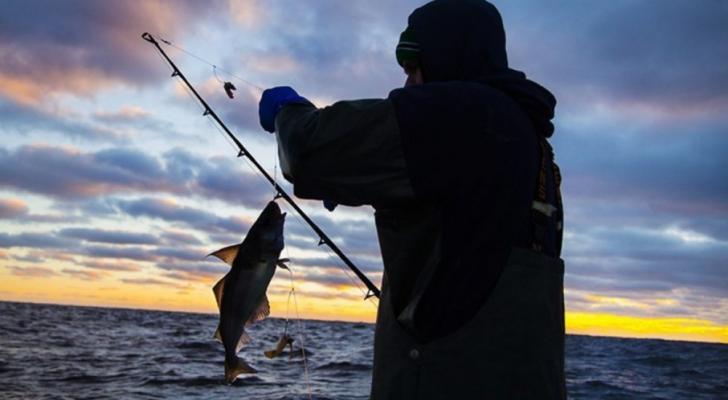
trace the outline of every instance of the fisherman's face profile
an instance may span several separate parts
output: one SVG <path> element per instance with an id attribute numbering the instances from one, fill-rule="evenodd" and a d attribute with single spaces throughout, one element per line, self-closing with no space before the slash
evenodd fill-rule
<path id="1" fill-rule="evenodd" d="M 407 76 L 404 86 L 405 87 L 417 85 L 424 83 L 421 69 L 418 63 L 414 61 L 403 61 L 403 68 L 404 72 Z"/>

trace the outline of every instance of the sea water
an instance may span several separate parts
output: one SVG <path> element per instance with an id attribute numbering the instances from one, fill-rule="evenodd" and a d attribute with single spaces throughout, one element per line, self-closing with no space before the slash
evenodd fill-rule
<path id="1" fill-rule="evenodd" d="M 295 338 L 294 349 L 303 344 L 308 352 L 308 358 L 284 356 L 268 360 L 262 351 L 272 349 L 285 328 L 285 320 L 270 318 L 248 328 L 252 342 L 240 355 L 260 372 L 253 375 L 243 375 L 232 385 L 225 385 L 223 371 L 224 349 L 211 338 L 217 324 L 217 315 L 0 302 L 0 399 L 279 399 L 307 399 L 310 393 L 313 399 L 367 399 L 370 385 L 374 326 L 370 324 L 320 321 L 289 321 L 288 331 Z M 569 397 L 575 399 L 728 399 L 728 345 L 656 340 L 625 339 L 569 335 L 566 340 L 566 372 Z"/>

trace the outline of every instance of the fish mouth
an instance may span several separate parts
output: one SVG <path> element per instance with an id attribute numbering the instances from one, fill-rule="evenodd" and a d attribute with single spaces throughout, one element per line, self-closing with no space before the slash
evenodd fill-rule
<path id="1" fill-rule="evenodd" d="M 281 208 L 275 201 L 271 201 L 266 206 L 249 233 L 256 231 L 259 236 L 266 247 L 270 246 L 274 250 L 278 250 L 284 248 L 283 237 L 283 230 L 286 214 L 281 212 Z"/>
<path id="2" fill-rule="evenodd" d="M 271 213 L 278 216 L 281 215 L 281 210 L 279 205 L 274 201 L 270 201 L 266 206 L 263 212 L 264 213 Z"/>
<path id="3" fill-rule="evenodd" d="M 264 209 L 256 222 L 263 226 L 272 227 L 282 223 L 285 219 L 286 213 L 282 213 L 279 205 L 274 201 L 270 201 Z"/>

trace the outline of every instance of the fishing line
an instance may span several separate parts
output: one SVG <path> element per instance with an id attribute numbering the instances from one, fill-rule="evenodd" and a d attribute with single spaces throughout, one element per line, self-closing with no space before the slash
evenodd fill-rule
<path id="1" fill-rule="evenodd" d="M 276 192 L 275 198 L 283 198 L 289 206 L 295 210 L 298 219 L 303 219 L 316 234 L 319 239 L 319 245 L 326 244 L 329 251 L 334 252 L 361 281 L 369 289 L 365 294 L 365 298 L 380 295 L 380 291 L 346 256 L 316 223 L 297 205 L 293 199 L 270 175 L 259 163 L 245 147 L 230 131 L 215 112 L 199 94 L 189 82 L 185 76 L 167 55 L 153 36 L 146 32 L 141 35 L 143 39 L 153 44 L 167 63 L 173 68 L 172 77 L 179 77 L 193 94 L 204 108 L 203 116 L 210 116 L 217 122 L 215 126 L 218 131 L 227 135 L 226 137 L 236 145 L 238 152 L 238 157 L 246 157 L 246 163 L 252 168 L 254 164 L 258 172 L 266 179 L 268 184 L 272 184 Z M 204 59 L 163 39 L 163 43 L 170 45 L 217 69 L 213 64 Z M 234 77 L 259 89 L 256 85 L 239 77 Z M 227 95 L 232 98 L 231 91 Z M 227 86 L 231 86 L 226 83 L 226 91 L 228 90 Z"/>
<path id="2" fill-rule="evenodd" d="M 372 296 L 367 296 L 367 290 L 362 285 L 347 269 L 335 255 L 331 249 L 325 247 L 324 251 L 329 260 L 332 261 L 335 266 L 339 268 L 350 281 L 376 309 L 379 305 Z M 234 143 L 222 129 L 209 118 L 204 118 L 225 140 L 229 144 L 233 150 L 238 150 Z M 181 86 L 186 94 L 190 97 L 191 101 L 199 107 L 202 105 L 195 98 L 191 91 L 187 86 L 176 80 L 178 86 Z M 273 170 L 273 175 L 274 183 L 278 184 L 278 164 L 280 163 L 278 152 L 275 152 L 275 162 Z M 253 173 L 252 175 L 264 182 L 268 183 L 265 178 L 255 173 L 255 168 L 246 157 L 242 157 L 247 165 Z M 298 223 L 304 226 L 307 225 L 301 216 L 289 209 L 290 214 L 294 215 Z M 164 60 L 161 54 L 157 53 L 160 58 Z M 216 76 L 217 81 L 222 81 Z M 165 62 L 170 69 L 169 65 Z M 206 61 L 201 59 L 205 63 Z"/>
<path id="3" fill-rule="evenodd" d="M 378 303 L 374 302 L 377 301 L 371 296 L 367 296 L 367 292 L 360 282 L 353 277 L 338 258 L 339 257 L 334 257 L 333 251 L 328 248 L 329 247 L 324 247 L 324 253 L 333 264 L 340 269 L 348 279 L 352 282 L 353 286 L 357 288 L 361 292 L 365 299 L 369 300 L 372 305 L 376 308 L 378 307 Z M 305 226 L 305 221 L 298 215 L 294 213 L 295 216 L 299 223 Z M 320 244 L 318 247 L 321 248 Z"/>
<path id="4" fill-rule="evenodd" d="M 298 329 L 300 338 L 302 358 L 304 366 L 304 378 L 307 386 L 308 398 L 312 400 L 312 392 L 308 367 L 307 356 L 307 352 L 305 346 L 305 339 L 306 335 L 305 326 L 301 320 L 298 307 L 297 296 L 295 289 L 293 271 L 291 267 L 293 263 L 290 260 L 290 254 L 288 248 L 286 248 L 286 255 L 289 261 L 288 268 L 291 288 L 288 295 L 286 317 L 284 335 L 287 333 L 288 325 L 289 310 L 291 297 L 293 297 L 294 303 L 294 307 L 296 314 L 296 321 L 298 325 Z M 292 346 L 290 351 L 293 351 Z"/>
<path id="5" fill-rule="evenodd" d="M 236 75 L 231 72 L 221 68 L 209 61 L 181 47 L 174 44 L 170 41 L 158 36 L 159 40 L 165 44 L 181 51 L 196 59 L 201 62 L 213 67 L 213 73 L 215 70 L 219 70 L 236 79 L 256 89 L 261 92 L 263 92 L 264 88 L 250 81 L 240 77 Z"/>

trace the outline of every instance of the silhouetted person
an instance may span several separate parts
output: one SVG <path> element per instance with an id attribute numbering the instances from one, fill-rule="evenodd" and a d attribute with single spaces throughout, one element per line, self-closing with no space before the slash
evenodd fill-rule
<path id="1" fill-rule="evenodd" d="M 547 137 L 552 136 L 555 100 L 549 91 L 508 67 L 502 19 L 494 6 L 483 0 L 436 0 L 412 12 L 395 53 L 408 78 L 404 88 L 392 90 L 387 99 L 342 101 L 320 110 L 289 87 L 270 88 L 263 95 L 260 106 L 261 125 L 277 135 L 282 167 L 297 196 L 353 206 L 368 204 L 373 206 L 385 270 L 376 328 L 372 399 L 565 399 L 564 368 L 563 263 L 560 259 L 563 215 L 559 191 L 560 178 Z"/>

